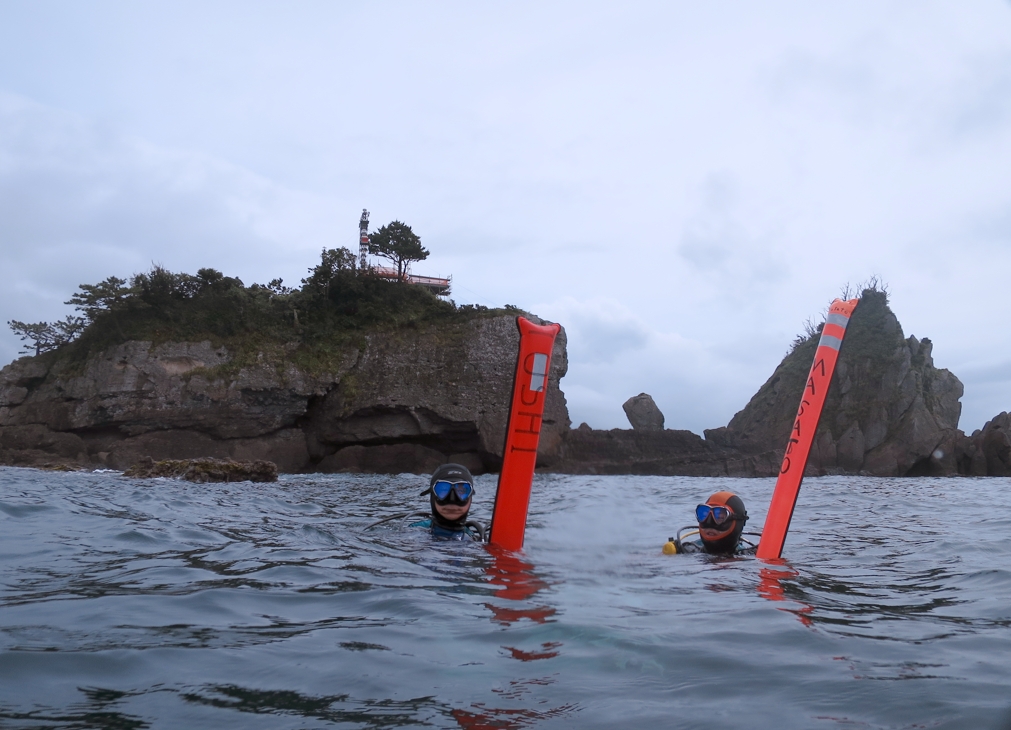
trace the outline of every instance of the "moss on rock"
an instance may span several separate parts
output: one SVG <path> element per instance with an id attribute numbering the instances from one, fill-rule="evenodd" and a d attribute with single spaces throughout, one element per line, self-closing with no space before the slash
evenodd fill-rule
<path id="1" fill-rule="evenodd" d="M 197 483 L 250 481 L 255 482 L 270 482 L 277 481 L 278 475 L 277 467 L 273 462 L 261 460 L 251 461 L 236 461 L 225 459 L 204 458 L 183 460 L 168 460 L 156 461 L 146 456 L 124 472 L 124 476 L 134 478 L 155 478 L 159 477 L 178 478 Z"/>

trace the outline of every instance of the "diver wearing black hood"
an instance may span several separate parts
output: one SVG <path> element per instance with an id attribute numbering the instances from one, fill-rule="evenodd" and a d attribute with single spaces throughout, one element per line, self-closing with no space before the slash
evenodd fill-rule
<path id="1" fill-rule="evenodd" d="M 756 548 L 750 541 L 741 538 L 748 516 L 743 500 L 738 496 L 728 491 L 720 491 L 709 497 L 706 502 L 696 507 L 696 517 L 698 521 L 698 529 L 682 528 L 676 538 L 672 538 L 664 547 L 664 553 L 671 554 L 700 551 L 718 555 L 733 555 L 751 552 Z M 681 534 L 691 529 L 699 536 L 699 542 L 682 540 Z"/>
<path id="2" fill-rule="evenodd" d="M 429 488 L 420 494 L 430 496 L 431 518 L 411 525 L 413 527 L 425 527 L 431 529 L 434 538 L 447 540 L 469 540 L 484 541 L 484 529 L 480 524 L 469 520 L 469 512 L 474 492 L 474 480 L 469 470 L 462 465 L 450 463 L 439 466 L 432 474 Z"/>

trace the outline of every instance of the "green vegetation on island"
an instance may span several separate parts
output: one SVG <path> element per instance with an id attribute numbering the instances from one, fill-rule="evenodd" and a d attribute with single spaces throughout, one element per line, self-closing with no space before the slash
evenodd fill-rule
<path id="1" fill-rule="evenodd" d="M 83 284 L 67 303 L 79 313 L 53 323 L 9 321 L 8 325 L 25 342 L 23 354 L 41 355 L 47 353 L 69 363 L 83 362 L 89 354 L 132 340 L 160 342 L 205 340 L 230 348 L 239 364 L 249 358 L 261 357 L 265 351 L 283 350 L 284 357 L 312 370 L 325 367 L 344 345 L 356 342 L 369 331 L 417 327 L 435 323 L 451 323 L 502 313 L 479 305 L 456 305 L 406 281 L 403 276 L 393 282 L 357 265 L 356 257 L 348 248 L 324 249 L 319 263 L 308 271 L 299 288 L 285 287 L 281 279 L 249 286 L 212 268 L 199 269 L 195 275 L 172 272 L 156 264 L 149 272 L 134 275 L 129 281 L 112 276 L 96 284 Z M 428 254 L 408 226 L 395 221 L 375 234 L 374 253 L 392 260 L 402 275 L 408 262 L 425 259 Z"/>

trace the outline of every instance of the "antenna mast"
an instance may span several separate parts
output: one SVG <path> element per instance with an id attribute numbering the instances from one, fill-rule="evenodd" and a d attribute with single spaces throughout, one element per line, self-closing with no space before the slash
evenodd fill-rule
<path id="1" fill-rule="evenodd" d="M 368 233 L 369 217 L 369 211 L 363 208 L 359 224 L 360 240 L 360 254 L 359 267 L 361 271 L 365 271 L 368 267 L 367 258 L 369 239 Z"/>

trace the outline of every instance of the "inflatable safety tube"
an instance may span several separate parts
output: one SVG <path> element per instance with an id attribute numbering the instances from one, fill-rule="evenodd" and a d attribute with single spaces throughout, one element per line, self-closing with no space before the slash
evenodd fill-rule
<path id="1" fill-rule="evenodd" d="M 813 441 L 849 321 L 859 299 L 846 301 L 835 299 L 830 307 L 788 442 L 756 556 L 762 559 L 780 559 Z"/>
<path id="2" fill-rule="evenodd" d="M 548 377 L 554 341 L 561 328 L 559 324 L 537 325 L 522 317 L 517 317 L 520 339 L 510 412 L 503 455 L 503 462 L 497 489 L 489 542 L 509 550 L 520 550 L 523 545 L 531 488 L 548 385 Z"/>

